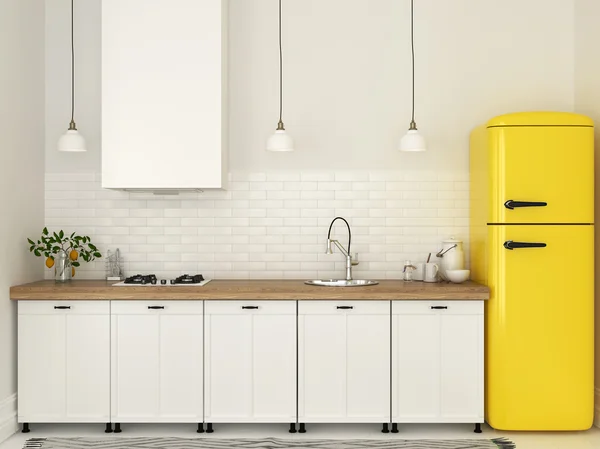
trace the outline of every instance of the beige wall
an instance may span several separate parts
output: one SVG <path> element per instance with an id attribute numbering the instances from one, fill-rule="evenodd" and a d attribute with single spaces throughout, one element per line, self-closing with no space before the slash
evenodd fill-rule
<path id="1" fill-rule="evenodd" d="M 44 49 L 44 2 L 39 0 L 1 0 L 0 6 L 0 232 L 0 441 L 12 433 L 16 425 L 16 305 L 9 300 L 9 286 L 42 277 L 42 262 L 29 254 L 25 236 L 33 236 L 42 229 L 44 218 Z"/>
<path id="2" fill-rule="evenodd" d="M 600 427 L 600 325 L 600 281 L 600 261 L 597 257 L 600 253 L 600 61 L 597 44 L 600 40 L 600 29 L 597 21 L 600 16 L 600 2 L 596 0 L 575 0 L 575 111 L 591 116 L 595 121 L 596 129 L 596 244 L 596 379 L 596 425 Z"/>
<path id="3" fill-rule="evenodd" d="M 264 151 L 266 139 L 274 130 L 278 117 L 277 1 L 265 0 L 230 0 L 229 53 L 230 169 L 263 172 L 291 169 L 400 169 L 412 172 L 420 170 L 448 173 L 468 173 L 468 136 L 472 128 L 497 114 L 530 109 L 573 110 L 573 0 L 451 0 L 420 0 L 415 3 L 416 74 L 417 123 L 428 140 L 429 152 L 417 155 L 398 153 L 397 143 L 410 122 L 410 1 L 393 0 L 300 0 L 283 2 L 284 84 L 284 121 L 297 145 L 294 154 L 274 154 Z M 76 2 L 78 126 L 88 142 L 89 153 L 56 155 L 55 143 L 67 124 L 69 101 L 68 0 L 46 0 L 46 135 L 47 173 L 99 172 L 100 157 L 100 0 Z"/>

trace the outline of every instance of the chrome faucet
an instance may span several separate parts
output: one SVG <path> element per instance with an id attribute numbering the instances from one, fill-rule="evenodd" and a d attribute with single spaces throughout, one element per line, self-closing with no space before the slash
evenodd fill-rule
<path id="1" fill-rule="evenodd" d="M 337 217 L 333 219 L 330 225 L 327 240 L 327 247 L 326 254 L 333 254 L 332 244 L 335 244 L 341 252 L 346 258 L 346 280 L 352 280 L 352 266 L 360 264 L 357 259 L 352 257 L 352 253 L 350 252 L 351 244 L 351 232 L 349 224 L 343 217 Z M 331 239 L 331 232 L 333 224 L 336 220 L 340 220 L 344 221 L 348 229 L 348 245 L 347 250 L 340 244 L 338 240 Z"/>

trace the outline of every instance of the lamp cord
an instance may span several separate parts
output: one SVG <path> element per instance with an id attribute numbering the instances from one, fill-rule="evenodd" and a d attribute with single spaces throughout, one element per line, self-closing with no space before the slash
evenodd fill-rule
<path id="1" fill-rule="evenodd" d="M 414 0 L 411 0 L 411 50 L 412 58 L 411 57 L 412 64 L 412 124 L 415 120 L 415 63 L 414 58 L 415 60 L 414 43 Z"/>
<path id="2" fill-rule="evenodd" d="M 282 0 L 279 0 L 279 63 L 280 67 L 279 68 L 279 81 L 280 93 L 279 91 L 280 101 L 279 122 L 282 123 L 283 98 L 283 92 L 282 85 L 283 81 L 282 54 Z"/>
<path id="3" fill-rule="evenodd" d="M 74 103 L 75 90 L 74 85 L 75 75 L 74 60 L 75 56 L 74 45 L 74 0 L 71 0 L 71 122 L 74 122 L 74 113 L 75 105 L 74 107 L 75 101 Z"/>

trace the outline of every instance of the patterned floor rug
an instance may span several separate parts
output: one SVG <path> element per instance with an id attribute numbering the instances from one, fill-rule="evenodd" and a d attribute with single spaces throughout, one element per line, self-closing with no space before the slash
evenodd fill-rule
<path id="1" fill-rule="evenodd" d="M 133 437 L 131 438 L 42 438 L 27 440 L 23 449 L 301 449 L 438 449 L 514 449 L 516 445 L 507 439 L 437 440 L 403 440 L 397 439 L 359 440 L 321 440 L 317 439 L 303 440 L 291 440 L 270 438 L 260 439 L 230 439 L 198 438 L 194 439 L 178 438 Z"/>

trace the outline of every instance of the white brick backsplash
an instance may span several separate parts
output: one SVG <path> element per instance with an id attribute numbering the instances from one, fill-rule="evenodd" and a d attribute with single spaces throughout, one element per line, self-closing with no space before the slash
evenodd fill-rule
<path id="1" fill-rule="evenodd" d="M 164 215 L 165 217 L 188 218 L 193 218 L 198 216 L 197 211 L 197 209 L 182 209 L 184 208 L 173 209 L 169 208 L 164 210 Z"/>
<path id="2" fill-rule="evenodd" d="M 313 191 L 317 190 L 318 186 L 318 182 L 311 182 L 307 181 L 301 182 L 283 182 L 283 190 L 288 191 Z"/>
<path id="3" fill-rule="evenodd" d="M 331 190 L 335 191 L 340 190 L 353 190 L 351 189 L 352 183 L 350 182 L 319 182 L 318 185 L 318 189 L 321 190 Z"/>
<path id="4" fill-rule="evenodd" d="M 335 173 L 335 181 L 369 181 L 369 172 L 348 172 L 340 171 Z"/>
<path id="5" fill-rule="evenodd" d="M 266 194 L 266 198 L 272 200 L 277 200 L 296 199 L 300 199 L 301 195 L 301 191 L 267 191 Z M 261 192 L 264 193 L 266 192 Z"/>
<path id="6" fill-rule="evenodd" d="M 248 253 L 248 260 L 251 261 L 274 262 L 279 262 L 283 261 L 283 257 L 284 257 L 283 253 L 271 253 L 268 252 L 264 253 Z"/>
<path id="7" fill-rule="evenodd" d="M 178 235 L 148 235 L 146 240 L 148 244 L 176 244 L 182 242 L 182 236 Z"/>
<path id="8" fill-rule="evenodd" d="M 244 235 L 249 236 L 266 235 L 267 232 L 266 227 L 254 226 L 255 227 L 247 226 L 241 227 L 235 227 L 231 228 L 233 235 Z"/>
<path id="9" fill-rule="evenodd" d="M 332 191 L 301 191 L 300 194 L 300 198 L 304 200 L 334 200 L 336 192 Z"/>
<path id="10" fill-rule="evenodd" d="M 302 212 L 298 209 L 285 209 L 281 208 L 279 209 L 268 209 L 267 212 L 267 217 L 276 217 L 291 218 L 300 217 Z"/>
<path id="11" fill-rule="evenodd" d="M 267 181 L 265 182 L 250 182 L 249 189 L 255 191 L 271 191 L 276 190 L 278 191 L 283 189 L 283 182 L 275 181 L 271 182 Z"/>
<path id="12" fill-rule="evenodd" d="M 284 218 L 271 218 L 250 218 L 248 225 L 251 226 L 265 227 L 276 226 L 284 226 Z M 266 234 L 266 229 L 265 232 Z"/>
<path id="13" fill-rule="evenodd" d="M 301 279 L 344 276 L 345 262 L 341 254 L 325 255 L 325 243 L 330 221 L 337 216 L 346 217 L 352 228 L 352 250 L 359 253 L 360 265 L 355 268 L 354 276 L 364 278 L 400 278 L 403 260 L 421 261 L 441 247 L 441 241 L 452 236 L 463 240 L 468 250 L 469 218 L 469 173 L 396 170 L 314 171 L 287 170 L 270 173 L 231 172 L 228 189 L 172 195 L 105 190 L 100 188 L 100 174 L 46 174 L 46 224 L 53 229 L 72 230 L 89 235 L 101 250 L 120 248 L 128 274 L 151 272 L 170 278 L 184 273 L 201 272 L 207 277 L 228 278 L 268 278 Z M 76 273 L 79 279 L 104 277 L 104 260 L 83 265 Z M 345 245 L 348 239 L 345 226 L 340 222 L 332 232 Z"/>
<path id="14" fill-rule="evenodd" d="M 233 212 L 233 217 L 254 218 L 262 218 L 266 217 L 266 209 L 234 209 Z"/>
<path id="15" fill-rule="evenodd" d="M 267 181 L 299 181 L 301 180 L 300 173 L 294 172 L 283 172 L 279 173 L 267 173 L 266 178 Z"/>
<path id="16" fill-rule="evenodd" d="M 355 191 L 339 190 L 334 192 L 334 198 L 337 199 L 344 200 L 348 199 L 353 200 L 366 200 L 370 198 L 369 193 L 371 192 L 365 191 Z"/>

